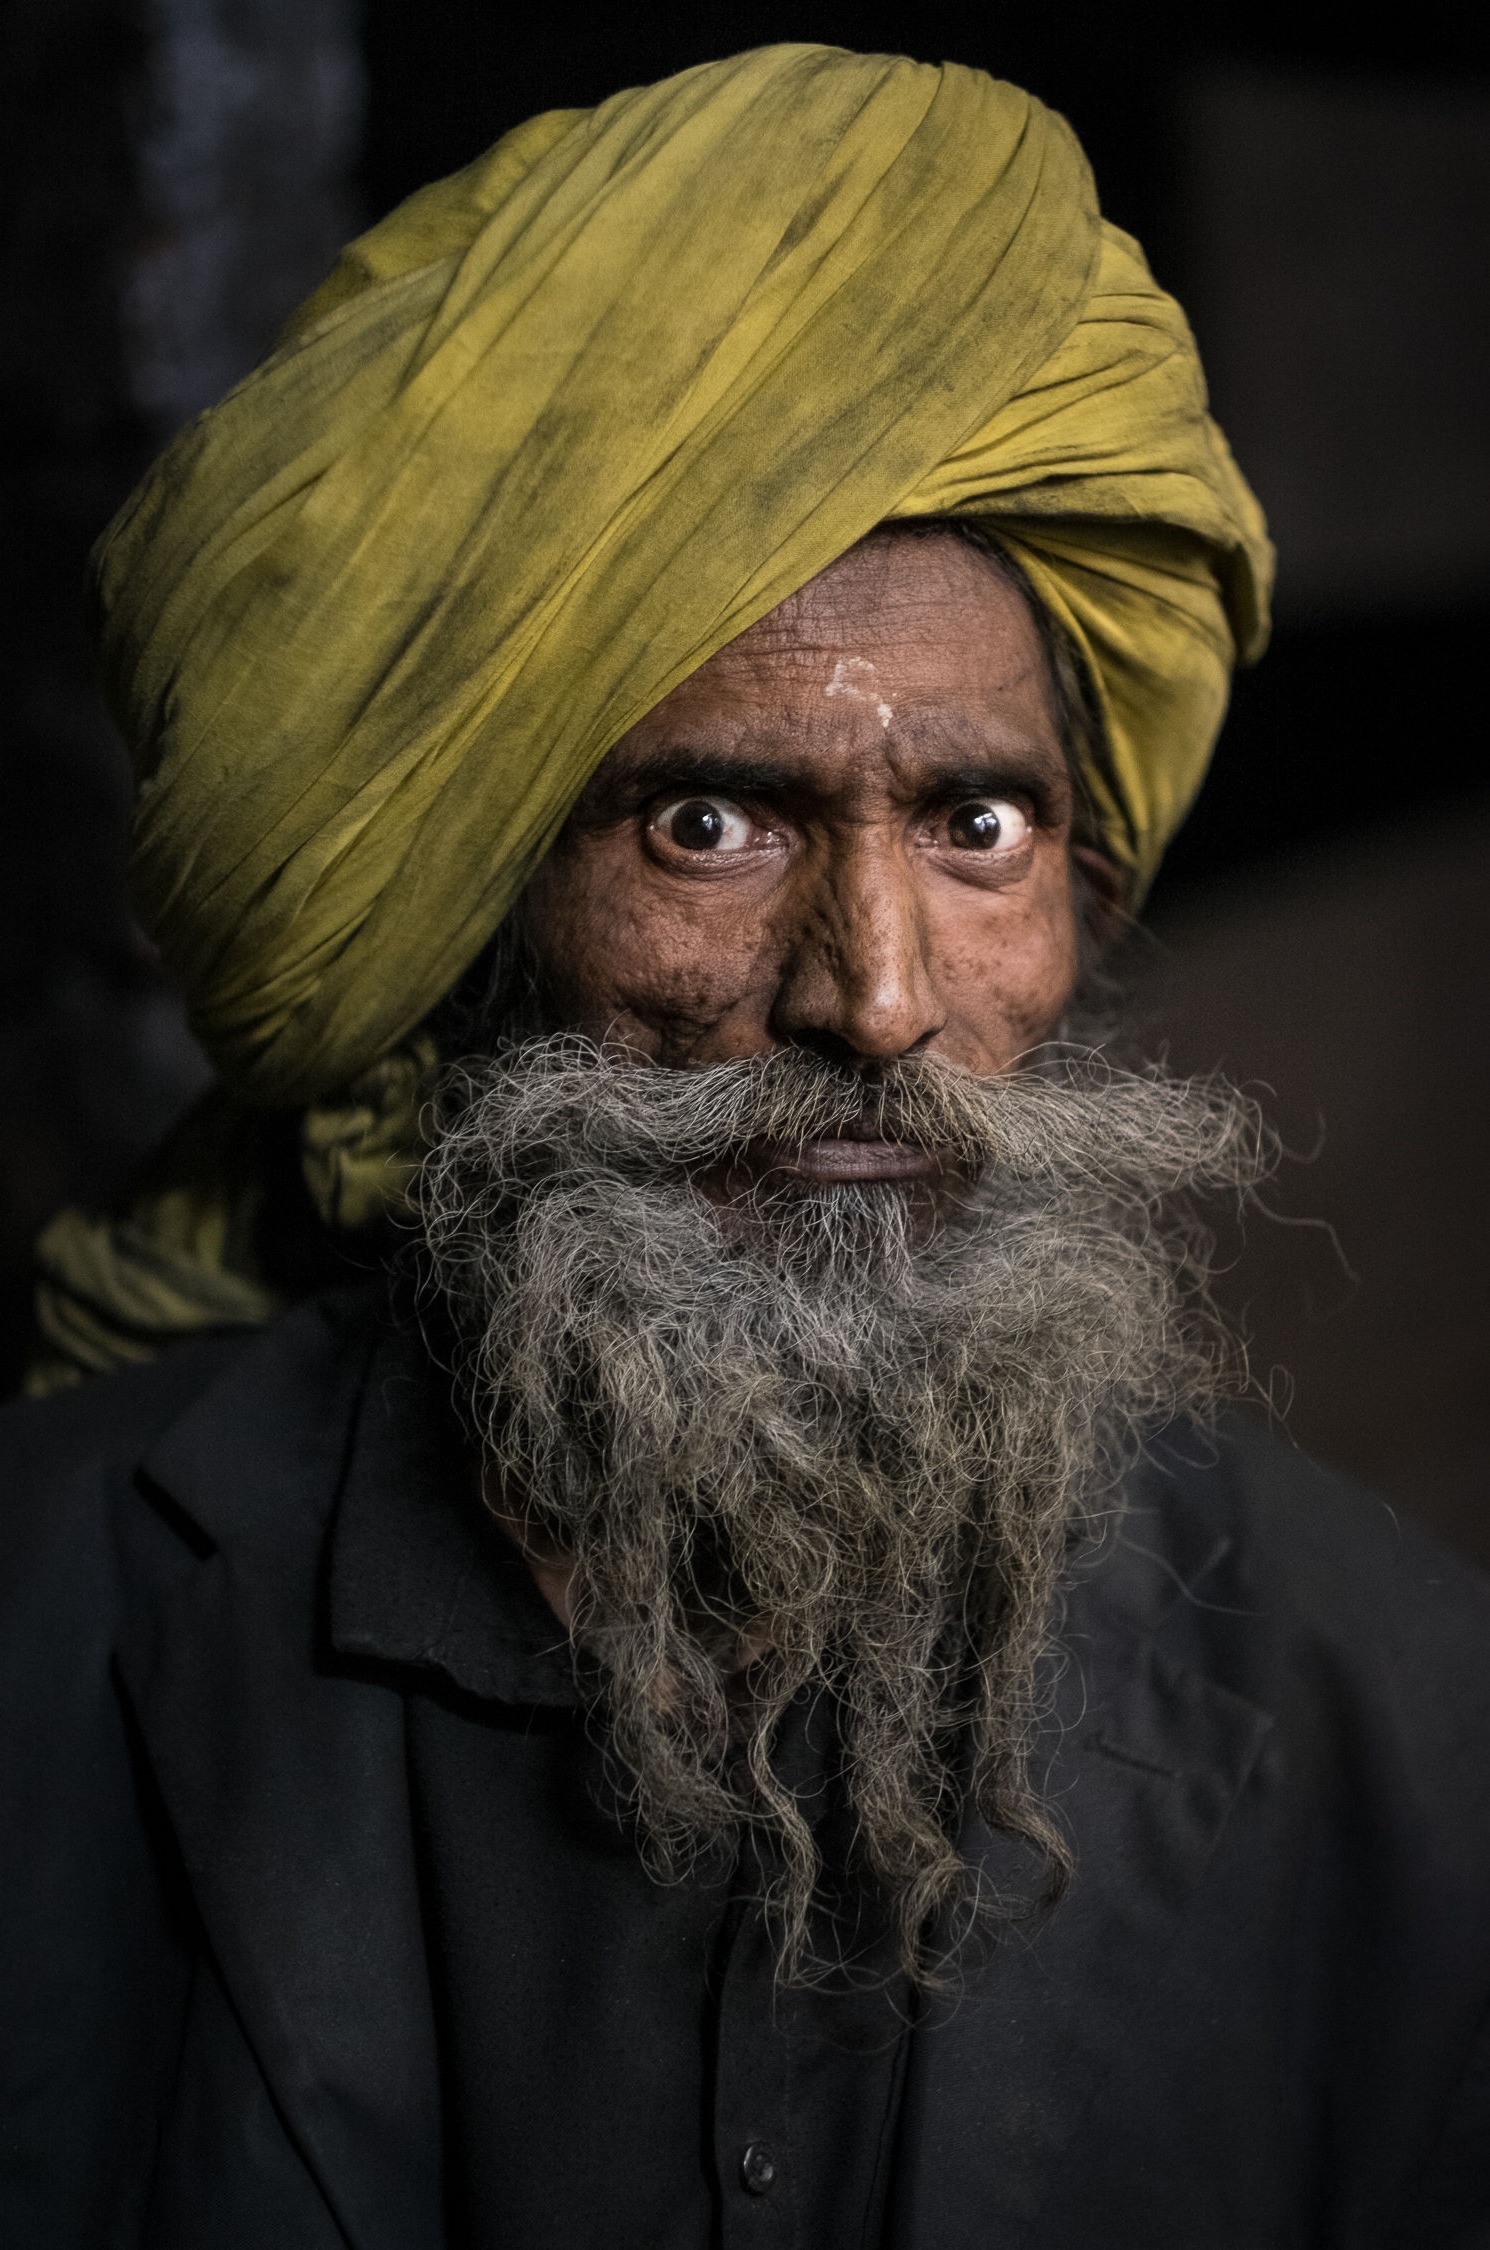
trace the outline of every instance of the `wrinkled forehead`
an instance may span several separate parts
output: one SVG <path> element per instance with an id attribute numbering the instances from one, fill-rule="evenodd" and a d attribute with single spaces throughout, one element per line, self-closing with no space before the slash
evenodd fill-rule
<path id="1" fill-rule="evenodd" d="M 720 664 L 737 667 L 765 657 L 840 653 L 847 646 L 873 642 L 906 658 L 919 649 L 956 648 L 973 663 L 991 644 L 1012 641 L 1038 647 L 1038 630 L 1026 600 L 998 555 L 948 530 L 888 525 L 856 544 L 720 650 L 701 670 Z"/>
<path id="2" fill-rule="evenodd" d="M 846 554 L 716 653 L 657 704 L 618 746 L 654 740 L 679 726 L 719 721 L 736 709 L 746 723 L 765 721 L 777 710 L 793 721 L 851 730 L 861 722 L 888 730 L 895 722 L 945 714 L 948 723 L 1008 717 L 1038 733 L 1059 732 L 1059 718 L 1039 624 L 1021 590 L 993 557 L 949 535 L 877 535 Z"/>

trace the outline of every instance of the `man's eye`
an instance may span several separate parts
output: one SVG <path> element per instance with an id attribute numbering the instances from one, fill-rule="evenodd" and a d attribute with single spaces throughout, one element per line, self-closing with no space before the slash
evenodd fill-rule
<path id="1" fill-rule="evenodd" d="M 956 806 L 947 818 L 947 836 L 952 845 L 961 850 L 988 852 L 998 849 L 1007 851 L 1021 843 L 1030 831 L 1029 817 L 1010 800 L 974 798 Z"/>
<path id="2" fill-rule="evenodd" d="M 653 816 L 651 826 L 673 845 L 689 851 L 719 853 L 737 852 L 747 847 L 753 827 L 749 817 L 739 806 L 724 798 L 692 796 L 666 803 Z"/>

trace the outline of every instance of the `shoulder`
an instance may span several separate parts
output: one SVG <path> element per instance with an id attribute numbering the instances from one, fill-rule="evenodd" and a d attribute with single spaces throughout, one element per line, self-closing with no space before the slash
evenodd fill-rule
<path id="1" fill-rule="evenodd" d="M 64 1617 L 74 1626 L 88 1618 L 103 1631 L 118 1605 L 114 1527 L 120 1504 L 132 1501 L 134 1468 L 153 1443 L 200 1399 L 252 1342 L 237 1336 L 181 1346 L 151 1364 L 110 1374 L 40 1400 L 14 1400 L 0 1409 L 0 1611 L 13 1657 L 38 1635 L 57 1636 Z"/>
<path id="2" fill-rule="evenodd" d="M 105 1375 L 39 1400 L 17 1399 L 0 1406 L 0 1603 L 25 1603 L 41 1578 L 64 1573 L 82 1600 L 89 1585 L 97 1595 L 104 1564 L 115 1552 L 122 1523 L 143 1505 L 141 1467 L 189 1430 L 199 1451 L 231 1460 L 249 1430 L 271 1424 L 288 1450 L 296 1444 L 295 1416 L 283 1412 L 287 1392 L 296 1392 L 301 1418 L 312 1424 L 337 1362 L 345 1360 L 348 1341 L 368 1326 L 370 1308 L 362 1293 L 342 1293 L 299 1308 L 269 1328 L 184 1344 L 151 1363 Z"/>
<path id="3" fill-rule="evenodd" d="M 335 1496 L 336 1469 L 367 1357 L 368 1318 L 343 1301 L 320 1300 L 301 1307 L 266 1331 L 178 1349 L 153 1365 L 104 1377 L 70 1392 L 0 1410 L 0 1810 L 14 1835 L 31 1837 L 38 1865 L 114 1848 L 98 1830 L 98 1802 L 130 1799 L 130 1765 L 116 1673 L 127 1649 L 153 1635 L 204 1558 L 228 1549 L 230 1572 L 252 1558 L 290 1624 L 313 1604 L 320 1528 Z"/>
<path id="4" fill-rule="evenodd" d="M 1285 1629 L 1325 1645 L 1368 1652 L 1377 1666 L 1395 1669 L 1414 1651 L 1434 1650 L 1441 1663 L 1462 1658 L 1480 1672 L 1490 1663 L 1490 1577 L 1443 1545 L 1408 1515 L 1249 1419 L 1230 1417 L 1208 1450 L 1199 1440 L 1161 1453 L 1158 1483 L 1173 1504 L 1201 1508 L 1211 1528 L 1230 1544 L 1229 1572 L 1247 1585 Z"/>
<path id="5" fill-rule="evenodd" d="M 1461 1834 L 1479 1820 L 1490 1834 L 1485 1747 L 1490 1724 L 1490 1579 L 1391 1506 L 1243 1417 L 1234 1417 L 1212 1438 L 1192 1432 L 1162 1443 L 1140 1477 L 1116 1536 L 1114 1587 L 1126 1590 L 1130 1617 L 1143 1611 L 1160 1647 L 1270 1713 L 1281 1739 L 1312 1746 L 1311 1763 L 1355 1771 L 1370 1794 L 1395 1789 L 1407 1798 L 1454 1800 Z"/>
<path id="6" fill-rule="evenodd" d="M 0 1410 L 0 1710 L 0 1992 L 8 2016 L 0 2085 L 11 2155 L 0 2227 L 8 2240 L 81 2240 L 70 2214 L 128 2206 L 145 2181 L 186 2034 L 200 1935 L 185 1872 L 184 1834 L 169 1812 L 157 1751 L 177 1737 L 148 1735 L 127 1675 L 131 1651 L 148 1666 L 158 1648 L 184 1647 L 188 1666 L 171 1692 L 170 1721 L 188 1731 L 243 1652 L 225 1644 L 210 1600 L 193 1612 L 190 1596 L 201 1582 L 236 1584 L 243 1574 L 235 1539 L 275 1541 L 259 1580 L 271 1593 L 261 1647 L 311 1613 L 315 1581 L 298 1528 L 311 1522 L 335 1479 L 323 1469 L 357 1394 L 355 1332 L 345 1307 L 308 1304 L 265 1331 L 180 1347 L 153 1364 Z M 219 1759 L 191 1816 L 205 1821 L 216 1782 L 230 1779 L 230 1760 Z"/>
<path id="7" fill-rule="evenodd" d="M 103 1375 L 38 1399 L 19 1397 L 0 1405 L 0 1484 L 6 1514 L 13 1522 L 16 1509 L 65 1483 L 78 1469 L 91 1462 L 137 1455 L 193 1402 L 253 1339 L 248 1331 L 180 1345 L 156 1360 Z"/>

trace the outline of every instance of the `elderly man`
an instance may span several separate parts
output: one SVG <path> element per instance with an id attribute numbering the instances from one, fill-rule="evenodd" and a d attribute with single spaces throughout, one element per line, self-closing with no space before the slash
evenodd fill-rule
<path id="1" fill-rule="evenodd" d="M 138 2250 L 1051 2246 L 1452 2245 L 1489 2242 L 1490 1817 L 1480 1755 L 1490 1603 L 1469 1573 L 1287 1450 L 1216 1415 L 1235 1363 L 1208 1305 L 1195 1195 L 1259 1178 L 1267 1140 L 1240 1096 L 1116 1064 L 1092 1009 L 1096 964 L 1202 776 L 1234 659 L 1260 646 L 1270 556 L 1258 513 L 1211 421 L 1184 318 L 1097 207 L 1071 133 L 1033 100 L 976 72 L 804 47 L 771 49 L 525 126 L 357 242 L 265 367 L 175 443 L 102 545 L 96 579 L 111 689 L 140 768 L 137 893 L 222 1076 L 120 1212 L 62 1215 L 42 1240 L 40 1399 L 8 1410 L 6 2243 Z"/>

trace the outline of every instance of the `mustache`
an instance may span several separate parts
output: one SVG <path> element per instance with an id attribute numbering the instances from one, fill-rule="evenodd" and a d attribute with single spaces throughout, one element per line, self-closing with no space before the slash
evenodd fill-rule
<path id="1" fill-rule="evenodd" d="M 835 1136 L 880 1139 L 938 1155 L 964 1177 L 1025 1196 L 1057 1193 L 1065 1207 L 1160 1203 L 1179 1189 L 1204 1192 L 1253 1183 L 1273 1167 L 1276 1143 L 1258 1108 L 1221 1077 L 1175 1078 L 1159 1068 L 1121 1070 L 1094 1051 L 1048 1050 L 1023 1072 L 985 1079 L 933 1057 L 910 1057 L 863 1071 L 801 1049 L 687 1070 L 624 1058 L 584 1035 L 565 1032 L 501 1045 L 488 1055 L 455 1064 L 446 1074 L 436 1108 L 441 1125 L 479 1112 L 487 1177 L 509 1193 L 576 1174 L 638 1185 L 662 1184 L 742 1157 L 754 1147 L 785 1151 Z M 594 1100 L 597 1073 L 607 1080 L 604 1102 Z"/>

